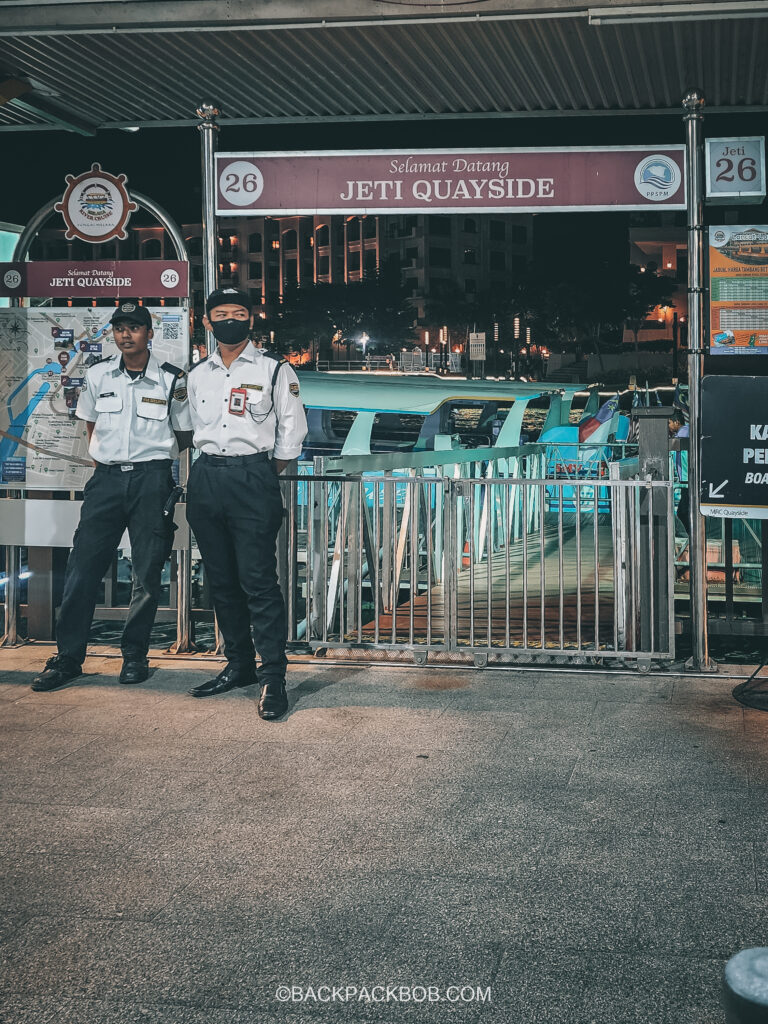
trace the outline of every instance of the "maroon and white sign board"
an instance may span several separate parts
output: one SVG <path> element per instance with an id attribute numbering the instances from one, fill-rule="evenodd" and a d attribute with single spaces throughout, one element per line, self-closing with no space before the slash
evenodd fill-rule
<path id="1" fill-rule="evenodd" d="M 184 261 L 160 260 L 133 261 L 53 261 L 0 263 L 0 296 L 7 297 L 99 298 L 142 297 L 160 298 L 173 297 L 181 298 L 189 296 L 189 264 Z"/>
<path id="2" fill-rule="evenodd" d="M 633 210 L 664 207 L 672 209 L 685 209 L 685 148 L 682 144 L 653 147 L 601 147 L 587 148 L 299 152 L 271 153 L 216 153 L 217 212 L 218 216 L 346 214 L 502 212 Z"/>

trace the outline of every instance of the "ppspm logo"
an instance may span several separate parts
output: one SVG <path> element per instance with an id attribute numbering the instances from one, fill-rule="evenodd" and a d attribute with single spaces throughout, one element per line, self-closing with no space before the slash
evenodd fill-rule
<path id="1" fill-rule="evenodd" d="M 634 179 L 637 190 L 645 199 L 656 202 L 664 201 L 674 196 L 680 185 L 682 178 L 680 169 L 676 163 L 667 157 L 659 154 L 655 154 L 643 159 L 636 167 Z"/>

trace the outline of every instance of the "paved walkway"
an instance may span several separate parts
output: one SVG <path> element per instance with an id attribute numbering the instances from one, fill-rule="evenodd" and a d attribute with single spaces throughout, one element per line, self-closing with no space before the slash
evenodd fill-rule
<path id="1" fill-rule="evenodd" d="M 414 670 L 302 662 L 290 671 L 291 714 L 281 723 L 260 722 L 252 689 L 197 702 L 184 691 L 212 674 L 198 661 L 157 661 L 151 681 L 137 688 L 118 686 L 115 660 L 92 658 L 88 675 L 60 692 L 33 695 L 28 683 L 51 649 L 40 645 L 0 652 L 1 821 L 0 1020 L 5 1024 L 289 1024 L 294 1022 L 441 1021 L 530 1024 L 721 1024 L 719 989 L 723 962 L 741 947 L 768 944 L 768 715 L 744 710 L 729 697 L 733 679 L 522 671 Z M 334 987 L 354 986 L 385 1002 L 324 1002 Z M 422 988 L 400 992 L 400 986 L 422 986 L 444 1000 L 422 1002 Z M 284 985 L 305 1001 L 278 1001 Z M 468 1000 L 472 992 L 490 987 L 490 1001 Z M 450 986 L 467 987 L 458 1003 Z"/>

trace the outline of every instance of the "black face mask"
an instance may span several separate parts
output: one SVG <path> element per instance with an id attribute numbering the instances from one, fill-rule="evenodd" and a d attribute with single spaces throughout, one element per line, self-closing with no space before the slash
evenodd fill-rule
<path id="1" fill-rule="evenodd" d="M 247 339 L 250 329 L 250 325 L 249 320 L 228 319 L 221 321 L 212 321 L 212 330 L 215 338 L 221 344 L 231 346 L 235 346 L 240 344 Z"/>

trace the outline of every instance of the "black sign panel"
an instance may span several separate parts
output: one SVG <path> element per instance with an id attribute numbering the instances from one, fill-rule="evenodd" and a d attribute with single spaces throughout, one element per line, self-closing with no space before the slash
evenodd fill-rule
<path id="1" fill-rule="evenodd" d="M 703 378 L 701 412 L 702 428 L 701 449 L 702 477 L 701 510 L 704 515 L 731 518 L 768 518 L 768 377 L 727 376 L 713 375 Z"/>

